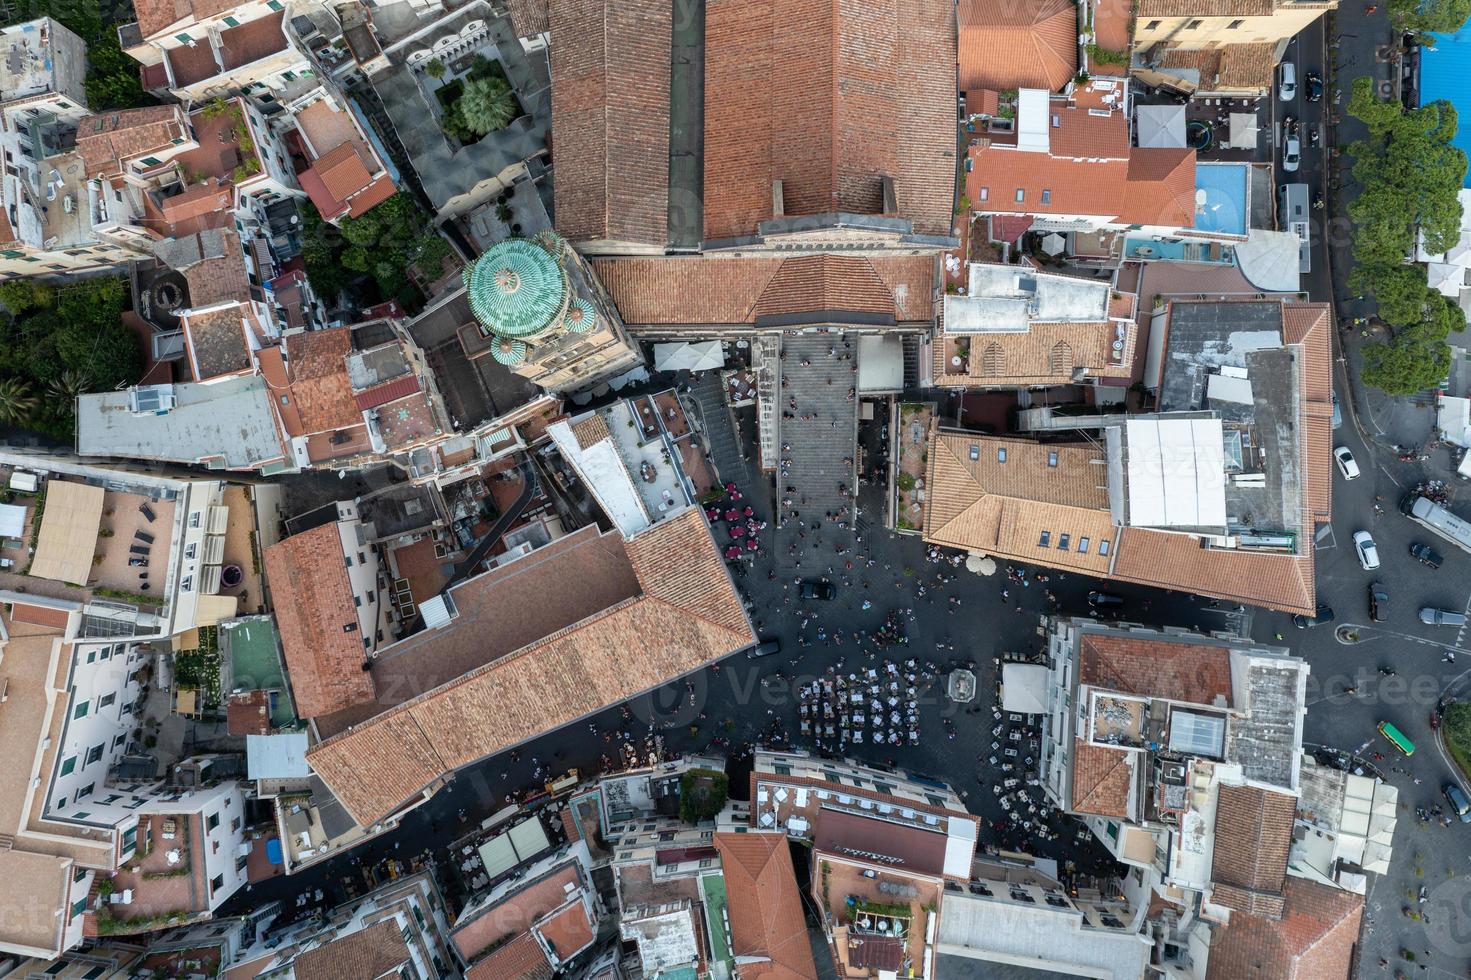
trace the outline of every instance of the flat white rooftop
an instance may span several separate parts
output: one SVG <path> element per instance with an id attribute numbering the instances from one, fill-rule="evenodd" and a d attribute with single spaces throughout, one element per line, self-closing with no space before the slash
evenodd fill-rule
<path id="1" fill-rule="evenodd" d="M 1111 290 L 1109 283 L 1042 273 L 1014 266 L 985 263 L 970 263 L 966 295 L 947 294 L 945 298 L 945 329 L 947 333 L 1026 332 L 1032 323 L 1099 323 L 1108 321 Z"/>

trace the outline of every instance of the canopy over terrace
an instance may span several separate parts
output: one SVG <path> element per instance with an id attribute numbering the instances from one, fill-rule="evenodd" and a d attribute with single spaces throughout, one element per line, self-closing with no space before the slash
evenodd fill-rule
<path id="1" fill-rule="evenodd" d="M 42 521 L 30 574 L 43 578 L 85 586 L 91 570 L 103 510 L 104 490 L 98 487 L 52 479 L 48 484 Z"/>
<path id="2" fill-rule="evenodd" d="M 1040 664 L 1004 663 L 1002 669 L 1002 707 L 1003 711 L 1027 714 L 1047 713 L 1048 668 Z"/>
<path id="3" fill-rule="evenodd" d="M 725 366 L 725 358 L 720 340 L 711 340 L 697 343 L 685 342 L 656 344 L 654 347 L 655 371 L 670 371 L 687 370 L 695 372 L 719 368 Z"/>

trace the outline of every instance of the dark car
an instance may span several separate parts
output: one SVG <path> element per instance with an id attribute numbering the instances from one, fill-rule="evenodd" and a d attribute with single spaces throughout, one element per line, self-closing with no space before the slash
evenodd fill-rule
<path id="1" fill-rule="evenodd" d="M 1321 603 L 1317 605 L 1315 614 L 1311 617 L 1300 614 L 1292 616 L 1293 625 L 1300 629 L 1310 629 L 1333 621 L 1335 617 L 1333 610 L 1327 605 Z"/>
<path id="2" fill-rule="evenodd" d="M 747 652 L 747 657 L 753 659 L 778 654 L 781 650 L 781 645 L 779 641 L 774 639 L 764 641 Z"/>
<path id="3" fill-rule="evenodd" d="M 1387 604 L 1389 600 L 1389 595 L 1382 583 L 1374 582 L 1369 585 L 1369 608 L 1371 620 L 1375 622 L 1384 622 L 1387 615 Z"/>
<path id="4" fill-rule="evenodd" d="M 1124 604 L 1124 598 L 1116 594 L 1098 591 L 1091 591 L 1087 598 L 1090 605 L 1103 608 L 1121 608 Z"/>
<path id="5" fill-rule="evenodd" d="M 1413 543 L 1410 547 L 1410 554 L 1419 561 L 1433 569 L 1438 569 L 1443 561 L 1442 556 L 1428 545 L 1421 543 Z"/>
<path id="6" fill-rule="evenodd" d="M 1305 76 L 1305 83 L 1307 94 L 1309 101 L 1316 102 L 1322 100 L 1324 89 L 1323 80 L 1319 74 L 1315 72 L 1307 72 Z"/>
<path id="7" fill-rule="evenodd" d="M 1443 794 L 1462 823 L 1471 823 L 1471 803 L 1464 792 L 1456 784 L 1446 784 L 1443 788 Z"/>
<path id="8" fill-rule="evenodd" d="M 806 580 L 801 583 L 799 589 L 799 595 L 801 599 L 815 599 L 830 600 L 835 598 L 836 592 L 835 588 L 832 584 L 827 582 Z"/>

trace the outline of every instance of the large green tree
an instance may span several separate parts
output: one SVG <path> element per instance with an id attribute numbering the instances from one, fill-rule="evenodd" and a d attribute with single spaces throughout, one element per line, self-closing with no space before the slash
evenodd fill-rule
<path id="1" fill-rule="evenodd" d="M 1455 33 L 1463 27 L 1471 13 L 1471 0 L 1389 0 L 1387 9 L 1394 24 L 1400 30 L 1418 33 Z"/>
<path id="2" fill-rule="evenodd" d="M 463 93 L 456 104 L 456 109 L 465 126 L 476 134 L 483 135 L 502 129 L 516 117 L 518 109 L 517 101 L 509 86 L 498 78 L 471 78 L 465 84 Z"/>

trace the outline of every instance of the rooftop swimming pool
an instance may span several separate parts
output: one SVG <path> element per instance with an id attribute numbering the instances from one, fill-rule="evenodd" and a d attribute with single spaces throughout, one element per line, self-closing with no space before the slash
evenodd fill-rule
<path id="1" fill-rule="evenodd" d="M 1249 167 L 1243 163 L 1201 163 L 1196 165 L 1196 202 L 1194 226 L 1198 231 L 1242 235 L 1246 233 L 1249 211 L 1248 201 Z"/>
<path id="2" fill-rule="evenodd" d="M 1471 155 L 1471 89 L 1466 80 L 1471 70 L 1471 27 L 1464 27 L 1458 33 L 1434 35 L 1434 43 L 1421 48 L 1421 80 L 1420 89 L 1422 105 L 1439 100 L 1446 100 L 1454 105 L 1460 118 L 1454 144 Z M 1471 189 L 1471 171 L 1463 184 Z"/>

